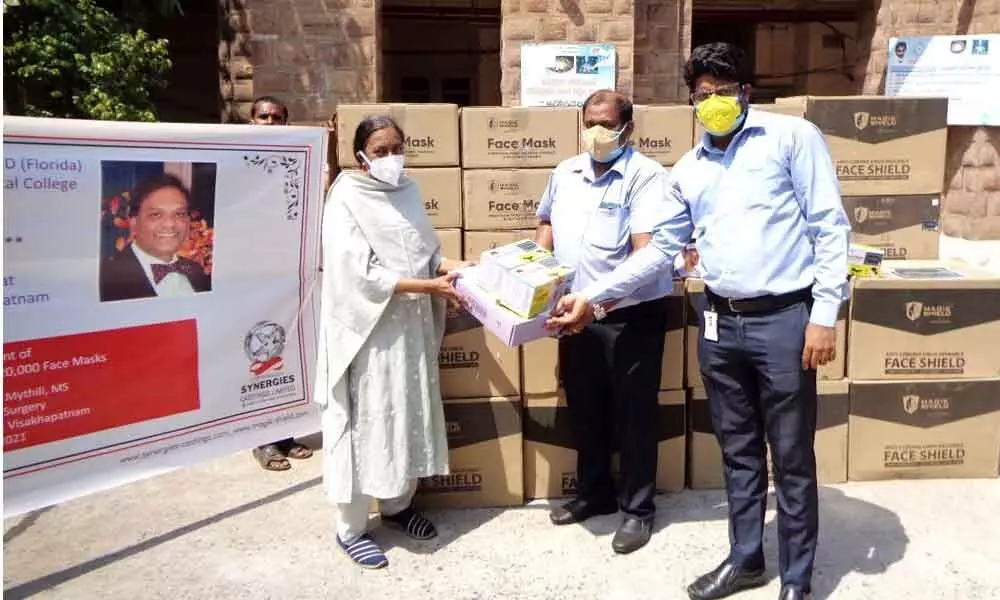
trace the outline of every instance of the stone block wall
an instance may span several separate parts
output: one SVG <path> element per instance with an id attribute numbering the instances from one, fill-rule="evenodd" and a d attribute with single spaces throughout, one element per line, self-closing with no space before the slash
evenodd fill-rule
<path id="1" fill-rule="evenodd" d="M 980 33 L 995 33 L 1000 31 L 1000 0 L 869 0 L 860 15 L 860 40 L 870 40 L 870 45 L 860 53 L 858 72 L 863 78 L 862 92 L 866 94 L 883 93 L 889 38 L 896 36 L 921 35 L 960 35 Z M 1000 127 L 949 127 L 942 224 L 945 235 L 971 240 L 1000 240 Z"/>
<path id="2" fill-rule="evenodd" d="M 682 68 L 690 53 L 691 45 L 691 0 L 635 0 L 634 83 L 634 102 L 639 103 L 687 103 L 688 93 L 682 75 Z"/>
<path id="3" fill-rule="evenodd" d="M 378 0 L 220 0 L 219 58 L 223 121 L 239 121 L 249 117 L 250 104 L 255 96 L 276 95 L 288 104 L 291 122 L 302 124 L 321 124 L 331 117 L 338 103 L 375 102 L 379 97 L 380 80 L 379 23 Z"/>
<path id="4" fill-rule="evenodd" d="M 630 95 L 633 91 L 633 52 L 635 32 L 634 5 L 633 0 L 502 0 L 501 50 L 501 96 L 504 105 L 515 106 L 519 104 L 520 90 L 521 44 L 525 42 L 590 42 L 613 43 L 617 46 L 617 90 Z"/>

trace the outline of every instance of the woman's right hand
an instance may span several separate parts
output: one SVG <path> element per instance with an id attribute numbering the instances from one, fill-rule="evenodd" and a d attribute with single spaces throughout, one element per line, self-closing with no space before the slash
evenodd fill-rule
<path id="1" fill-rule="evenodd" d="M 428 280 L 428 293 L 433 295 L 442 297 L 447 300 L 450 304 L 456 308 L 462 306 L 464 302 L 462 297 L 454 286 L 453 281 L 459 277 L 459 273 L 454 271 L 430 280 Z"/>

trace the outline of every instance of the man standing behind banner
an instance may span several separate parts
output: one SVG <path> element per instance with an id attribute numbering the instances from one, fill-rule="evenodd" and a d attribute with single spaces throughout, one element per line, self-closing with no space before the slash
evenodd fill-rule
<path id="1" fill-rule="evenodd" d="M 729 513 L 731 549 L 726 560 L 688 586 L 689 597 L 698 600 L 722 598 L 738 591 L 766 584 L 762 539 L 768 483 L 765 440 L 771 449 L 778 508 L 780 600 L 798 600 L 809 597 L 818 530 L 818 505 L 814 441 L 816 422 L 816 368 L 834 358 L 836 316 L 846 292 L 849 225 L 842 205 L 835 171 L 821 132 L 806 120 L 749 108 L 751 72 L 743 52 L 730 44 L 716 43 L 696 47 L 683 70 L 697 117 L 708 134 L 674 166 L 667 195 L 672 215 L 655 231 L 654 240 L 613 272 L 563 300 L 549 326 L 576 329 L 593 318 L 593 303 L 623 297 L 658 273 L 668 270 L 697 227 L 697 248 L 707 290 L 700 316 L 699 360 L 717 438 L 722 448 Z"/>
<path id="2" fill-rule="evenodd" d="M 669 272 L 662 280 L 624 297 L 600 322 L 586 325 L 579 334 L 559 340 L 559 372 L 574 429 L 578 453 L 578 496 L 552 512 L 551 519 L 556 526 L 577 523 L 596 515 L 624 512 L 625 517 L 612 542 L 614 551 L 627 554 L 644 546 L 650 538 L 653 519 L 657 454 L 656 410 L 667 315 L 663 297 L 673 288 Z M 634 149 L 629 140 L 633 129 L 631 101 L 619 93 L 604 89 L 589 96 L 583 106 L 584 139 L 588 152 L 566 160 L 554 169 L 538 210 L 537 243 L 554 251 L 560 261 L 576 268 L 575 290 L 599 280 L 624 261 L 633 250 L 649 243 L 653 227 L 664 219 L 663 191 L 667 174 L 663 167 Z M 620 447 L 621 467 L 621 489 L 617 499 L 610 466 L 617 436 Z"/>
<path id="3" fill-rule="evenodd" d="M 289 458 L 301 460 L 309 458 L 313 455 L 313 450 L 291 438 L 281 440 L 260 446 L 253 450 L 252 454 L 264 470 L 283 471 L 291 468 Z M 250 124 L 257 125 L 288 125 L 288 110 L 285 104 L 276 98 L 269 96 L 263 96 L 256 99 L 251 107 Z"/>

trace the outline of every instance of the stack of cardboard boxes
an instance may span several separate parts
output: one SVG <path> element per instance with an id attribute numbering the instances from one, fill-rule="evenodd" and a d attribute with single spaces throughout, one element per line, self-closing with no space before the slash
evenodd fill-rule
<path id="1" fill-rule="evenodd" d="M 863 480 L 901 478 L 988 477 L 997 475 L 1000 443 L 1000 279 L 960 264 L 949 265 L 936 261 L 889 261 L 883 265 L 893 276 L 856 280 L 853 291 L 848 367 L 851 382 L 850 429 L 850 480 Z"/>
<path id="2" fill-rule="evenodd" d="M 889 477 L 950 476 L 996 476 L 1000 454 L 1000 353 L 988 351 L 1000 336 L 1000 281 L 967 268 L 913 261 L 937 258 L 937 225 L 944 159 L 945 103 L 936 99 L 838 98 L 786 98 L 760 109 L 806 117 L 824 133 L 836 166 L 855 242 L 883 248 L 886 257 L 912 260 L 886 264 L 900 276 L 856 280 L 837 324 L 837 361 L 820 369 L 817 456 L 821 483 Z M 419 498 L 424 505 L 464 507 L 521 505 L 525 500 L 569 496 L 576 490 L 575 445 L 558 377 L 557 342 L 549 338 L 512 348 L 490 334 L 468 312 L 451 311 L 439 359 L 453 474 L 422 482 Z M 407 172 L 419 184 L 446 257 L 476 260 L 485 250 L 533 236 L 537 209 L 552 170 L 560 161 L 580 152 L 581 113 L 575 108 L 506 108 L 395 104 L 342 106 L 338 109 L 339 155 L 343 167 L 354 167 L 352 139 L 356 124 L 367 114 L 391 114 L 406 132 Z M 657 487 L 664 491 L 723 487 L 721 453 L 713 435 L 706 396 L 698 368 L 698 314 L 703 309 L 704 287 L 700 279 L 687 279 L 665 300 L 670 306 L 661 382 L 660 451 Z M 702 134 L 688 106 L 635 106 L 633 141 L 639 150 L 670 168 Z"/>

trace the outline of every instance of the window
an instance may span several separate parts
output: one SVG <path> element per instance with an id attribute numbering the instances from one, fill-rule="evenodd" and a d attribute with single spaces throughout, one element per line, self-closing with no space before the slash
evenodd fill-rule
<path id="1" fill-rule="evenodd" d="M 442 93 L 442 102 L 456 104 L 460 106 L 467 106 L 472 104 L 471 83 L 470 78 L 444 78 L 441 85 Z"/>
<path id="2" fill-rule="evenodd" d="M 401 79 L 400 91 L 401 101 L 407 103 L 426 103 L 431 101 L 431 95 L 430 82 L 427 78 L 413 77 L 405 77 Z"/>

